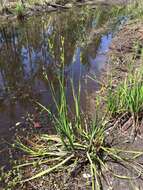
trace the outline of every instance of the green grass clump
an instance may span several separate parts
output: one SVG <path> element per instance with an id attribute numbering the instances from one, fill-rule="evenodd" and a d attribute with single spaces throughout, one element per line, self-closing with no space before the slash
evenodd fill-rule
<path id="1" fill-rule="evenodd" d="M 143 16 L 143 1 L 141 0 L 136 0 L 130 3 L 126 6 L 126 12 L 127 14 L 131 14 L 132 17 L 133 15 L 133 18 L 141 19 Z"/>
<path id="2" fill-rule="evenodd" d="M 24 17 L 24 13 L 25 9 L 23 4 L 19 3 L 16 4 L 15 12 L 18 18 L 20 19 Z"/>
<path id="3" fill-rule="evenodd" d="M 111 87 L 108 91 L 107 101 L 108 107 L 108 111 L 113 115 L 115 115 L 126 112 L 130 113 L 135 118 L 142 112 L 143 104 L 143 73 L 141 67 L 139 70 L 133 71 L 126 76 L 123 82 L 122 82 L 113 90 Z"/>
<path id="4" fill-rule="evenodd" d="M 35 144 L 31 146 L 27 146 L 18 139 L 15 145 L 19 148 L 31 156 L 30 157 L 30 162 L 24 163 L 15 167 L 19 168 L 31 165 L 39 164 L 46 164 L 49 166 L 48 169 L 40 171 L 38 173 L 27 179 L 22 180 L 22 183 L 30 181 L 52 172 L 56 170 L 57 171 L 66 168 L 68 168 L 69 175 L 74 169 L 78 167 L 79 163 L 83 163 L 89 165 L 92 179 L 92 189 L 97 190 L 102 189 L 101 179 L 103 175 L 102 171 L 106 170 L 115 177 L 123 179 L 134 179 L 134 177 L 123 175 L 119 175 L 112 170 L 108 164 L 109 158 L 115 162 L 120 163 L 129 167 L 137 173 L 137 177 L 136 175 L 135 178 L 140 176 L 142 174 L 143 168 L 140 164 L 133 161 L 137 158 L 143 154 L 142 152 L 130 151 L 122 150 L 112 146 L 112 144 L 107 143 L 107 127 L 104 118 L 95 117 L 95 121 L 90 122 L 85 119 L 81 116 L 80 103 L 80 85 L 77 93 L 75 93 L 73 82 L 71 82 L 74 105 L 75 111 L 74 118 L 70 119 L 68 115 L 70 109 L 67 102 L 66 93 L 66 89 L 63 84 L 64 84 L 63 79 L 60 79 L 59 82 L 60 95 L 60 99 L 58 102 L 56 99 L 55 93 L 53 85 L 51 85 L 51 89 L 56 108 L 57 108 L 57 114 L 52 113 L 51 110 L 38 103 L 43 110 L 49 113 L 49 115 L 53 120 L 56 131 L 56 135 L 52 135 L 44 134 L 40 136 Z M 31 161 L 32 156 L 34 161 Z M 82 171 L 82 165 L 81 168 Z"/>

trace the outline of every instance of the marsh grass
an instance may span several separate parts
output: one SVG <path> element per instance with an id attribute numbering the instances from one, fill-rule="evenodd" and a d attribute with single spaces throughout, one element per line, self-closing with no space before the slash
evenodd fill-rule
<path id="1" fill-rule="evenodd" d="M 112 82 L 108 91 L 107 100 L 107 109 L 109 113 L 113 116 L 114 116 L 118 115 L 122 113 L 126 113 L 126 112 L 132 115 L 135 121 L 137 121 L 139 117 L 143 110 L 143 72 L 142 67 L 135 69 L 131 69 L 128 74 L 123 81 L 119 83 L 117 87 L 113 90 L 111 86 L 112 86 Z"/>
<path id="2" fill-rule="evenodd" d="M 92 179 L 92 189 L 95 190 L 102 189 L 102 184 L 101 179 L 103 175 L 103 171 L 105 170 L 115 177 L 129 180 L 140 177 L 142 174 L 143 168 L 141 164 L 135 162 L 136 158 L 142 156 L 143 152 L 131 151 L 124 150 L 114 147 L 108 143 L 108 137 L 107 133 L 108 130 L 104 116 L 99 118 L 97 113 L 95 120 L 91 122 L 87 121 L 82 122 L 85 118 L 81 117 L 80 102 L 80 84 L 78 92 L 75 92 L 73 82 L 71 81 L 73 100 L 74 98 L 74 106 L 75 110 L 74 117 L 72 120 L 68 117 L 69 107 L 67 103 L 66 90 L 64 83 L 64 78 L 59 79 L 60 97 L 60 101 L 57 102 L 53 85 L 51 85 L 51 89 L 57 112 L 56 114 L 52 113 L 51 110 L 38 103 L 42 110 L 47 112 L 52 119 L 56 130 L 56 135 L 52 135 L 44 134 L 39 137 L 31 146 L 25 145 L 19 138 L 14 145 L 21 150 L 27 153 L 30 157 L 30 161 L 17 166 L 15 167 L 19 169 L 28 166 L 47 164 L 49 168 L 38 172 L 31 177 L 22 180 L 21 183 L 24 183 L 49 174 L 49 173 L 67 168 L 68 169 L 69 177 L 71 173 L 75 172 L 80 162 L 80 173 L 84 165 L 90 165 L 90 171 Z M 133 177 L 124 175 L 119 175 L 112 170 L 108 164 L 108 159 L 115 161 L 131 168 L 138 175 Z"/>

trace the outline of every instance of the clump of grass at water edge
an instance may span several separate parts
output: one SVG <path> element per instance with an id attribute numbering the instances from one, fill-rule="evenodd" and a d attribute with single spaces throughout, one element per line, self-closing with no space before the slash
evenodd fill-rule
<path id="1" fill-rule="evenodd" d="M 113 144 L 108 142 L 108 138 L 111 134 L 108 134 L 108 126 L 104 115 L 102 118 L 97 116 L 94 120 L 89 122 L 81 116 L 80 103 L 80 98 L 81 88 L 79 84 L 78 93 L 75 93 L 73 82 L 71 81 L 72 90 L 72 94 L 74 102 L 74 110 L 75 108 L 74 117 L 72 120 L 68 117 L 69 109 L 66 96 L 66 87 L 64 85 L 63 78 L 59 79 L 60 97 L 60 101 L 56 100 L 54 88 L 51 83 L 51 89 L 57 112 L 56 114 L 52 113 L 51 110 L 38 103 L 42 110 L 47 112 L 54 122 L 54 126 L 56 131 L 56 135 L 43 134 L 38 138 L 38 142 L 34 143 L 30 146 L 27 146 L 18 138 L 14 146 L 27 153 L 27 161 L 28 159 L 28 154 L 31 160 L 14 167 L 20 169 L 27 166 L 38 164 L 38 165 L 47 164 L 49 168 L 38 172 L 30 177 L 19 181 L 19 183 L 23 183 L 28 182 L 49 174 L 52 172 L 64 169 L 65 167 L 68 171 L 69 175 L 80 165 L 80 171 L 82 171 L 82 167 L 87 165 L 90 166 L 90 172 L 92 184 L 92 190 L 99 190 L 103 188 L 102 179 L 104 179 L 104 171 L 108 172 L 112 176 L 117 178 L 129 180 L 135 179 L 141 176 L 143 171 L 143 166 L 135 160 L 143 154 L 143 152 L 130 150 L 126 150 L 113 146 Z M 113 161 L 120 165 L 124 167 L 129 167 L 136 174 L 135 176 L 121 175 L 117 173 L 110 167 L 109 160 L 112 162 Z M 138 109 L 133 107 L 129 106 L 129 109 Z M 116 100 L 110 100 L 110 104 Z M 112 107 L 112 111 L 116 109 Z M 111 185 L 107 182 L 109 187 Z M 129 93 L 135 93 L 134 91 Z"/>
<path id="2" fill-rule="evenodd" d="M 130 70 L 127 76 L 125 76 L 124 81 L 120 82 L 119 83 L 115 89 L 112 89 L 112 81 L 108 90 L 107 101 L 107 112 L 109 112 L 111 116 L 111 118 L 119 118 L 119 120 L 121 120 L 123 116 L 127 118 L 127 121 L 133 121 L 129 124 L 132 126 L 132 135 L 136 135 L 135 134 L 139 128 L 142 122 L 143 104 L 143 72 L 142 67 L 138 67 L 140 68 Z"/>

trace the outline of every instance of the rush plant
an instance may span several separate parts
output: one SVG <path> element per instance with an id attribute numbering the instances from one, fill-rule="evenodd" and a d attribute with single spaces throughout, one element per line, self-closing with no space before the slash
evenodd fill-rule
<path id="1" fill-rule="evenodd" d="M 36 174 L 31 177 L 22 180 L 21 183 L 27 182 L 48 174 L 56 170 L 57 171 L 68 167 L 69 173 L 74 169 L 78 167 L 79 163 L 83 163 L 81 170 L 83 165 L 89 165 L 92 178 L 92 190 L 97 190 L 102 189 L 101 176 L 104 176 L 103 171 L 106 170 L 115 177 L 122 179 L 133 179 L 134 177 L 124 175 L 119 175 L 110 168 L 108 164 L 108 160 L 110 159 L 125 166 L 129 167 L 137 173 L 135 177 L 139 177 L 142 173 L 143 169 L 142 165 L 136 162 L 135 163 L 135 159 L 142 155 L 143 153 L 141 152 L 123 150 L 115 147 L 111 144 L 108 143 L 108 129 L 104 117 L 100 119 L 97 115 L 94 121 L 90 122 L 86 120 L 81 116 L 80 103 L 80 84 L 79 87 L 78 93 L 75 93 L 73 82 L 71 80 L 72 91 L 74 103 L 75 110 L 74 117 L 72 120 L 68 117 L 69 107 L 67 102 L 66 93 L 66 89 L 64 86 L 63 80 L 59 79 L 60 97 L 60 101 L 56 101 L 55 93 L 53 85 L 51 85 L 51 89 L 53 96 L 54 101 L 57 109 L 57 113 L 52 113 L 51 110 L 38 103 L 38 104 L 44 112 L 45 110 L 53 120 L 56 131 L 56 135 L 51 135 L 45 134 L 41 135 L 38 139 L 38 143 L 31 143 L 34 144 L 30 147 L 25 145 L 18 139 L 16 142 L 15 146 L 30 155 L 30 161 L 33 157 L 33 161 L 32 161 L 16 166 L 16 168 L 19 168 L 35 164 L 48 164 L 48 169 L 40 171 Z"/>

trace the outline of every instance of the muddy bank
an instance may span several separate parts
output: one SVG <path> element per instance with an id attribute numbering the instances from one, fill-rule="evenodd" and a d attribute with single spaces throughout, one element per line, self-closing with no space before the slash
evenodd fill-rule
<path id="1" fill-rule="evenodd" d="M 138 21 L 135 22 L 131 22 L 125 25 L 117 34 L 114 38 L 110 47 L 110 55 L 114 55 L 118 57 L 121 57 L 125 56 L 130 53 L 134 53 L 135 52 L 135 48 L 137 48 L 137 53 L 136 51 L 138 57 L 141 52 L 141 48 L 143 47 L 143 23 Z"/>
<path id="2" fill-rule="evenodd" d="M 112 41 L 111 46 L 110 44 L 108 55 L 109 59 L 108 60 L 107 67 L 108 73 L 112 73 L 113 78 L 115 86 L 117 86 L 119 82 L 125 78 L 128 74 L 129 70 L 132 68 L 134 71 L 138 69 L 142 64 L 142 58 L 143 38 L 143 24 L 141 21 L 137 20 L 135 21 L 131 21 L 126 24 L 123 27 L 115 36 Z"/>

